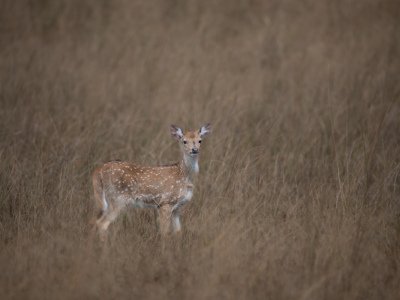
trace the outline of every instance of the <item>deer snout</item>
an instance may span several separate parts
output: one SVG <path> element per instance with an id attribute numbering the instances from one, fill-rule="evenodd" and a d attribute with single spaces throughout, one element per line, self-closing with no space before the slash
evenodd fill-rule
<path id="1" fill-rule="evenodd" d="M 197 148 L 192 148 L 192 149 L 191 153 L 194 154 L 198 154 L 199 153 L 199 149 Z"/>

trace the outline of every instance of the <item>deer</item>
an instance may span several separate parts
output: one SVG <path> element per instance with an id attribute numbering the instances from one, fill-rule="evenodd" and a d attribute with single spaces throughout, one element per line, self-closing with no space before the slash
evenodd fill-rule
<path id="1" fill-rule="evenodd" d="M 124 210 L 131 206 L 139 208 L 151 208 L 157 211 L 160 234 L 164 237 L 172 233 L 181 233 L 181 224 L 180 220 L 181 208 L 192 199 L 195 180 L 199 171 L 199 160 L 200 148 L 203 138 L 212 132 L 211 126 L 208 122 L 197 130 L 190 130 L 184 131 L 176 125 L 170 125 L 171 136 L 179 142 L 181 155 L 181 160 L 173 164 L 157 166 L 143 166 L 134 162 L 120 161 L 110 161 L 95 169 L 92 175 L 92 179 L 95 201 L 100 209 L 100 213 L 95 221 L 95 228 L 103 242 L 106 239 L 108 228 Z"/>

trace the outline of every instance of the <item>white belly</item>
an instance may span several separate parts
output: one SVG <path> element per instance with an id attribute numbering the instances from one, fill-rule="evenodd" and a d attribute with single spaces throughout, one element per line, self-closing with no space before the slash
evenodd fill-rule
<path id="1" fill-rule="evenodd" d="M 138 195 L 131 197 L 127 197 L 126 202 L 129 205 L 138 208 L 157 208 L 159 204 L 160 197 L 157 195 Z"/>

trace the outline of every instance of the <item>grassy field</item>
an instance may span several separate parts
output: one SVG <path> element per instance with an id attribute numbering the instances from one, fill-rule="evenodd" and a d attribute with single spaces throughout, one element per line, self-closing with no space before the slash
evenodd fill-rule
<path id="1" fill-rule="evenodd" d="M 394 0 L 334 1 L 327 0 L 203 1 L 165 0 L 153 1 L 3 0 L 0 8 L 0 299 L 378 299 L 400 299 L 400 3 Z M 202 145 L 199 176 L 194 196 L 183 215 L 183 236 L 169 240 L 163 251 L 153 212 L 148 210 L 130 210 L 112 225 L 108 242 L 103 246 L 91 237 L 89 222 L 95 212 L 90 176 L 95 167 L 112 158 L 153 165 L 179 160 L 178 146 L 168 133 L 171 122 L 186 128 L 196 128 L 206 122 L 214 124 L 213 133 Z"/>

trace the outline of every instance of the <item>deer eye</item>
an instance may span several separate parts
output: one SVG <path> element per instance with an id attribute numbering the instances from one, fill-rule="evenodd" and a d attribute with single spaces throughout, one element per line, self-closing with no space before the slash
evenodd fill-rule
<path id="1" fill-rule="evenodd" d="M 201 143 L 203 141 L 200 140 L 197 142 Z"/>
<path id="2" fill-rule="evenodd" d="M 187 144 L 187 141 L 185 140 L 182 142 L 185 144 Z"/>

